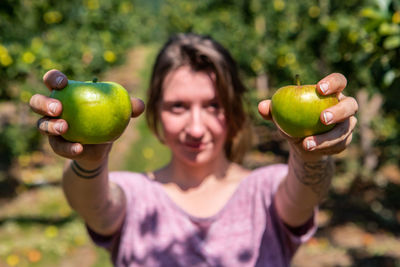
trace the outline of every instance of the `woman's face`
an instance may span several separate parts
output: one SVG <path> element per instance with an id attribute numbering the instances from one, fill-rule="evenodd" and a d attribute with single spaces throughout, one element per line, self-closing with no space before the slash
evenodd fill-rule
<path id="1" fill-rule="evenodd" d="M 190 165 L 195 165 L 212 162 L 221 158 L 218 157 L 225 157 L 224 146 L 227 134 L 227 130 L 224 112 L 220 103 L 215 87 L 214 75 L 210 73 L 193 71 L 189 66 L 183 66 L 169 73 L 166 77 L 163 84 L 163 96 L 160 105 L 160 116 L 163 132 L 165 144 L 170 147 L 174 158 Z"/>

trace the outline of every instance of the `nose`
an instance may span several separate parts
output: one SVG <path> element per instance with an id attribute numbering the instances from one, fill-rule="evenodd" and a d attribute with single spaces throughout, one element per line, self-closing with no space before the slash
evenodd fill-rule
<path id="1" fill-rule="evenodd" d="M 205 132 L 205 127 L 204 120 L 202 114 L 201 109 L 196 107 L 191 109 L 190 113 L 190 117 L 186 128 L 186 132 L 192 137 L 196 139 L 198 139 L 202 138 Z"/>

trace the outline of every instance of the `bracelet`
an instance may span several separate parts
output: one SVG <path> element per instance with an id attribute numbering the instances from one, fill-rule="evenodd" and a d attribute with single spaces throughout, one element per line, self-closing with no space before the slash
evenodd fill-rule
<path id="1" fill-rule="evenodd" d="M 79 165 L 78 164 L 75 160 L 73 160 L 70 165 L 71 168 L 76 175 L 82 178 L 87 179 L 91 179 L 96 177 L 100 175 L 103 169 L 104 165 L 105 164 L 101 164 L 98 168 L 91 170 L 84 169 L 84 168 Z"/>

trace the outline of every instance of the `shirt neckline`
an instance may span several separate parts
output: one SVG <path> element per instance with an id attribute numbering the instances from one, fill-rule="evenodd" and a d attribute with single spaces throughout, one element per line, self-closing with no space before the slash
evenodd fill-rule
<path id="1" fill-rule="evenodd" d="M 253 172 L 252 171 L 241 180 L 232 194 L 228 199 L 224 205 L 214 214 L 210 216 L 202 217 L 191 214 L 185 210 L 172 199 L 167 193 L 163 187 L 160 183 L 150 178 L 148 173 L 144 174 L 147 179 L 151 182 L 155 184 L 156 188 L 160 191 L 162 196 L 166 199 L 173 208 L 196 224 L 205 224 L 210 223 L 214 221 L 219 218 L 237 197 L 239 191 L 244 186 L 242 186 L 249 178 Z"/>

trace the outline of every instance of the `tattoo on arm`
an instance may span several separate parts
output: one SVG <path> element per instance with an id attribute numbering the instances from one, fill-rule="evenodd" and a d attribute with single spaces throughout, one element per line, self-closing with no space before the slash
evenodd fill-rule
<path id="1" fill-rule="evenodd" d="M 91 179 L 96 177 L 100 175 L 103 170 L 104 164 L 100 165 L 98 168 L 91 170 L 89 170 L 85 169 L 78 165 L 76 161 L 74 160 L 72 160 L 70 166 L 72 170 L 78 177 L 86 179 Z"/>
<path id="2" fill-rule="evenodd" d="M 328 191 L 329 187 L 334 171 L 334 165 L 332 160 L 330 157 L 314 162 L 302 162 L 296 155 L 292 155 L 294 161 L 293 168 L 294 173 L 298 180 L 303 184 L 310 187 L 313 192 L 317 195 L 320 202 L 325 197 Z"/>

